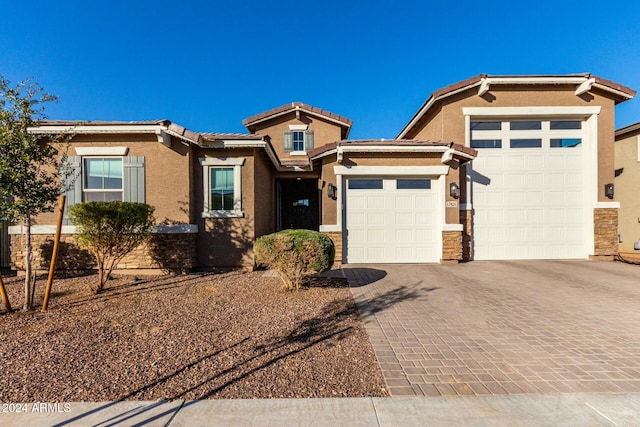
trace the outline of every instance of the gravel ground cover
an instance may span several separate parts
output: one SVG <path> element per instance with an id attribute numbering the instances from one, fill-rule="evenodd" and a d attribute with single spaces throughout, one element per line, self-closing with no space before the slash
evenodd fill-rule
<path id="1" fill-rule="evenodd" d="M 56 279 L 48 311 L 5 313 L 3 306 L 0 310 L 0 402 L 41 402 L 175 399 L 353 397 L 388 395 L 383 378 L 345 279 L 313 278 L 308 286 L 297 292 L 284 291 L 278 279 L 257 271 L 249 273 L 190 274 L 178 276 L 116 277 L 108 282 L 105 293 L 93 295 L 87 286 L 96 276 Z M 22 295 L 22 279 L 11 277 L 5 280 L 12 304 L 19 307 Z M 38 281 L 36 303 L 41 302 L 45 278 Z"/>

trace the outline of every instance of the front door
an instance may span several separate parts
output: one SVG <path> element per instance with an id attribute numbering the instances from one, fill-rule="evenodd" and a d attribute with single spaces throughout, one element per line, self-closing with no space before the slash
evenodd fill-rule
<path id="1" fill-rule="evenodd" d="M 318 231 L 319 227 L 319 198 L 318 181 L 315 179 L 285 179 L 277 181 L 278 195 L 278 230 L 287 229 L 306 229 Z"/>

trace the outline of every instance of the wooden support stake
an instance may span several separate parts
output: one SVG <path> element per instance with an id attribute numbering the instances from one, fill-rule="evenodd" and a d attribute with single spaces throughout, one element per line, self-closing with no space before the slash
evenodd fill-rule
<path id="1" fill-rule="evenodd" d="M 2 300 L 5 307 L 7 313 L 11 313 L 13 311 L 9 301 L 8 296 L 5 289 L 3 280 L 1 272 L 0 273 L 0 296 Z"/>
<path id="2" fill-rule="evenodd" d="M 59 244 L 61 232 L 66 196 L 62 195 L 60 198 L 56 232 L 55 237 L 51 260 L 45 294 L 42 309 L 41 311 L 44 312 L 47 310 L 48 302 L 52 286 L 54 273 L 58 250 L 59 250 Z"/>

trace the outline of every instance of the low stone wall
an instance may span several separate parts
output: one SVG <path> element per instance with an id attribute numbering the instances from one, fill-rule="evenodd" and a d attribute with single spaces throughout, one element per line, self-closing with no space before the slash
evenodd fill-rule
<path id="1" fill-rule="evenodd" d="M 196 265 L 196 234 L 190 233 L 153 233 L 148 242 L 141 245 L 129 254 L 117 265 L 116 269 L 123 270 L 157 269 L 166 272 L 180 273 L 192 270 Z M 61 235 L 56 271 L 81 271 L 94 269 L 96 266 L 94 257 L 87 251 L 78 246 L 75 235 Z M 45 234 L 32 235 L 33 259 L 33 267 L 38 270 L 48 270 L 53 249 L 54 236 Z M 11 265 L 14 270 L 24 271 L 25 243 L 25 235 L 11 235 Z"/>
<path id="2" fill-rule="evenodd" d="M 459 231 L 442 231 L 442 262 L 457 262 L 463 259 L 463 232 Z"/>
<path id="3" fill-rule="evenodd" d="M 594 257 L 612 257 L 617 254 L 618 248 L 618 209 L 612 208 L 596 208 L 594 211 Z"/>
<path id="4" fill-rule="evenodd" d="M 336 252 L 335 255 L 334 264 L 333 268 L 340 268 L 342 264 L 342 232 L 324 232 L 322 233 L 330 237 L 334 243 Z"/>

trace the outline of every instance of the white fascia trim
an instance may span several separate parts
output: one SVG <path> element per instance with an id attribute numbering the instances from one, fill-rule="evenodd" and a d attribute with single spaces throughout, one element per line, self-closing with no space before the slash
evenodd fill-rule
<path id="1" fill-rule="evenodd" d="M 405 176 L 409 175 L 416 176 L 439 176 L 448 174 L 450 167 L 448 166 L 351 166 L 334 166 L 334 172 L 336 175 L 347 176 L 383 176 L 392 175 Z"/>
<path id="2" fill-rule="evenodd" d="M 319 227 L 319 231 L 322 232 L 342 232 L 342 227 L 339 225 L 320 225 Z"/>
<path id="3" fill-rule="evenodd" d="M 45 126 L 32 127 L 28 128 L 28 132 L 34 134 L 56 134 L 60 133 L 81 134 L 94 134 L 103 133 L 112 134 L 133 133 L 137 134 L 142 133 L 149 133 L 156 134 L 157 132 L 166 131 L 166 127 L 159 125 L 112 125 L 90 126 L 82 125 L 63 127 L 64 126 L 43 125 Z"/>
<path id="4" fill-rule="evenodd" d="M 226 158 L 200 158 L 199 161 L 202 166 L 240 166 L 244 165 L 246 158 L 242 157 L 230 157 Z"/>
<path id="5" fill-rule="evenodd" d="M 350 129 L 351 125 L 345 122 L 323 115 L 314 112 L 298 106 L 296 106 L 291 109 L 275 114 L 270 115 L 264 118 L 252 122 L 247 126 L 252 126 L 259 123 L 273 119 L 273 118 L 288 114 L 295 111 L 301 111 L 306 113 L 340 125 Z"/>
<path id="6" fill-rule="evenodd" d="M 496 116 L 583 116 L 589 116 L 595 114 L 599 114 L 601 110 L 601 106 L 589 107 L 579 107 L 581 106 L 569 107 L 550 106 L 546 107 L 465 107 L 462 109 L 465 116 L 489 117 Z"/>
<path id="7" fill-rule="evenodd" d="M 32 225 L 30 231 L 32 235 L 55 235 L 56 231 L 56 225 Z M 8 234 L 13 235 L 22 235 L 26 233 L 26 226 L 21 225 L 8 226 Z M 61 228 L 61 234 L 77 234 L 77 227 L 73 225 L 63 225 Z"/>
<path id="8" fill-rule="evenodd" d="M 289 126 L 289 130 L 294 131 L 304 131 L 308 129 L 308 125 L 292 124 L 290 125 Z"/>
<path id="9" fill-rule="evenodd" d="M 75 151 L 78 156 L 125 156 L 128 152 L 128 147 L 75 147 Z"/>
<path id="10" fill-rule="evenodd" d="M 595 204 L 595 208 L 598 209 L 619 209 L 620 207 L 620 202 L 596 202 Z"/>
<path id="11" fill-rule="evenodd" d="M 488 92 L 490 89 L 490 79 L 484 78 L 481 80 L 481 84 L 480 87 L 478 91 L 478 95 L 481 96 Z"/>
<path id="12" fill-rule="evenodd" d="M 582 83 L 576 88 L 575 95 L 578 96 L 583 94 L 591 90 L 592 87 L 595 82 L 595 78 L 590 78 Z"/>
<path id="13" fill-rule="evenodd" d="M 443 231 L 463 231 L 463 225 L 461 224 L 443 224 L 442 232 Z"/>
<path id="14" fill-rule="evenodd" d="M 594 83 L 594 85 L 593 86 L 597 88 L 614 94 L 622 97 L 626 99 L 631 99 L 634 97 L 626 93 L 598 83 Z"/>
<path id="15" fill-rule="evenodd" d="M 436 146 L 409 146 L 387 145 L 376 145 L 368 146 L 362 145 L 364 146 L 339 146 L 338 148 L 343 152 L 444 152 L 450 148 L 444 145 Z"/>
<path id="16" fill-rule="evenodd" d="M 587 77 L 581 76 L 549 76 L 531 77 L 524 76 L 522 77 L 490 77 L 485 79 L 491 84 L 581 84 L 588 80 Z"/>

